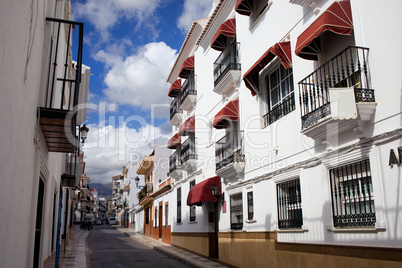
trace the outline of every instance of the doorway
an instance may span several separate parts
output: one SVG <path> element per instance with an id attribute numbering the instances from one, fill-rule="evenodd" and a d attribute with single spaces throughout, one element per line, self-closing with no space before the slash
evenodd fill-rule
<path id="1" fill-rule="evenodd" d="M 35 229 L 35 238 L 34 247 L 33 266 L 34 268 L 39 267 L 40 251 L 41 239 L 42 223 L 43 207 L 44 191 L 44 187 L 45 185 L 41 177 L 39 177 L 39 185 L 38 189 L 37 206 L 36 218 Z"/>
<path id="2" fill-rule="evenodd" d="M 162 222 L 163 212 L 162 214 L 163 210 L 163 204 L 159 204 L 159 237 L 161 240 L 162 236 Z"/>

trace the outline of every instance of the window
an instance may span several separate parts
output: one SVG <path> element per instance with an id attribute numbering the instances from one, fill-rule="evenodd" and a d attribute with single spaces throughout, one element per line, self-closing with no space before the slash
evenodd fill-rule
<path id="1" fill-rule="evenodd" d="M 149 208 L 150 207 L 146 208 L 145 213 L 145 223 L 148 224 L 149 224 L 149 217 L 150 219 L 149 214 Z"/>
<path id="2" fill-rule="evenodd" d="M 196 205 L 192 205 L 191 207 L 190 205 L 190 221 L 193 222 L 196 220 Z M 195 185 L 195 180 L 194 180 L 190 182 L 190 191 Z"/>
<path id="3" fill-rule="evenodd" d="M 252 11 L 250 15 L 250 24 L 253 25 L 265 11 L 266 10 L 268 9 L 269 5 L 269 1 L 267 0 L 251 0 L 252 2 Z"/>
<path id="4" fill-rule="evenodd" d="M 154 223 L 154 228 L 157 228 L 157 215 L 158 211 L 156 206 L 155 208 Z"/>
<path id="5" fill-rule="evenodd" d="M 169 227 L 168 226 L 168 203 L 166 203 L 165 206 L 165 228 Z"/>
<path id="6" fill-rule="evenodd" d="M 345 227 L 349 228 L 370 227 L 374 227 L 376 222 L 376 218 L 372 183 L 369 159 L 336 168 L 329 171 L 330 175 L 332 203 L 334 228 L 340 228 Z"/>
<path id="7" fill-rule="evenodd" d="M 278 184 L 277 185 L 277 195 L 278 217 L 278 223 L 279 229 L 292 229 L 301 228 L 303 224 L 302 211 L 302 204 L 300 188 L 300 183 L 299 178 Z"/>
<path id="8" fill-rule="evenodd" d="M 248 214 L 248 220 L 253 220 L 254 215 L 253 204 L 253 192 L 248 192 L 247 195 Z"/>
<path id="9" fill-rule="evenodd" d="M 232 195 L 230 198 L 230 209 L 231 225 L 231 229 L 234 230 L 241 230 L 243 227 L 243 213 L 242 198 L 242 194 L 240 193 L 241 194 Z"/>
<path id="10" fill-rule="evenodd" d="M 277 68 L 266 76 L 266 80 L 267 90 L 266 94 L 267 112 L 263 117 L 265 127 L 271 124 L 287 114 L 291 112 L 295 109 L 293 78 L 292 68 L 286 69 L 281 63 L 278 68 Z"/>
<path id="11" fill-rule="evenodd" d="M 178 188 L 177 191 L 177 223 L 181 223 L 181 188 Z"/>

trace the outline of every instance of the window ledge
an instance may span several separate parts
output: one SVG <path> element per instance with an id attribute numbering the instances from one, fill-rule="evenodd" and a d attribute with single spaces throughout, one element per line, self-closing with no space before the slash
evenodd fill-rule
<path id="1" fill-rule="evenodd" d="M 258 222 L 254 219 L 250 220 L 246 220 L 245 222 L 251 224 L 251 223 L 255 223 Z"/>
<path id="2" fill-rule="evenodd" d="M 382 232 L 386 231 L 386 228 L 387 227 L 378 225 L 374 227 L 358 228 L 336 228 L 332 226 L 327 226 L 326 229 L 327 231 L 337 233 L 373 233 Z"/>
<path id="3" fill-rule="evenodd" d="M 190 221 L 187 223 L 192 224 L 197 224 L 197 221 Z"/>
<path id="4" fill-rule="evenodd" d="M 180 223 L 176 223 L 176 225 L 183 225 L 183 223 L 181 221 Z"/>
<path id="5" fill-rule="evenodd" d="M 308 229 L 304 228 L 300 228 L 302 229 L 279 229 L 278 228 L 277 233 L 301 233 L 308 232 Z"/>

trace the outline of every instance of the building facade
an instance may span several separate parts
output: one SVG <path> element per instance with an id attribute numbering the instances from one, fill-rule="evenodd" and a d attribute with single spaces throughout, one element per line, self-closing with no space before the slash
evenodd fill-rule
<path id="1" fill-rule="evenodd" d="M 171 110 L 172 138 L 167 146 L 173 150 L 170 163 L 170 175 L 173 180 L 172 201 L 173 205 L 172 244 L 238 267 L 285 267 L 294 266 L 321 267 L 325 264 L 355 265 L 384 267 L 390 265 L 399 266 L 401 261 L 400 226 L 401 218 L 397 210 L 400 206 L 401 140 L 402 135 L 400 74 L 401 54 L 399 47 L 402 37 L 396 25 L 401 25 L 401 20 L 395 11 L 402 6 L 398 1 L 388 1 L 380 5 L 375 2 L 353 0 L 335 1 L 299 1 L 235 0 L 229 1 L 216 1 L 208 18 L 194 22 L 185 40 L 168 78 L 172 85 L 168 94 L 172 99 Z M 392 35 L 393 40 L 386 50 L 382 41 Z M 215 185 L 219 194 L 213 195 L 211 190 Z M 386 72 L 383 66 L 391 67 Z"/>
<path id="2" fill-rule="evenodd" d="M 45 259 L 59 251 L 62 238 L 68 237 L 68 231 L 73 214 L 72 198 L 74 197 L 72 188 L 78 185 L 82 169 L 80 155 L 80 125 L 86 117 L 86 111 L 75 107 L 86 102 L 88 91 L 88 84 L 80 86 L 83 81 L 89 82 L 89 68 L 82 67 L 83 23 L 71 21 L 71 8 L 70 1 L 36 1 L 20 1 L 16 7 L 16 1 L 2 1 L 0 13 L 0 32 L 4 39 L 1 45 L 0 57 L 6 64 L 0 73 L 2 97 L 0 103 L 0 123 L 2 127 L 0 131 L 0 145 L 2 149 L 2 156 L 0 160 L 0 176 L 3 184 L 0 191 L 0 263 L 5 267 L 42 267 Z M 71 47 L 75 50 L 72 54 Z"/>

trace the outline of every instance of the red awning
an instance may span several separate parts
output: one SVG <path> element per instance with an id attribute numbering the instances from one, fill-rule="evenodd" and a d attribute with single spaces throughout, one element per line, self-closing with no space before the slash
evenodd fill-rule
<path id="1" fill-rule="evenodd" d="M 258 91 L 259 87 L 259 74 L 262 69 L 271 61 L 275 58 L 275 56 L 279 58 L 283 66 L 287 69 L 292 67 L 291 50 L 290 42 L 280 42 L 282 43 L 277 43 L 269 48 L 257 61 L 244 75 L 243 77 L 246 87 L 250 89 L 253 96 L 255 96 Z"/>
<path id="2" fill-rule="evenodd" d="M 213 127 L 218 129 L 222 129 L 227 127 L 228 126 L 228 122 L 226 121 L 238 121 L 239 119 L 239 99 L 238 99 L 231 101 L 221 110 L 215 115 L 213 123 Z"/>
<path id="3" fill-rule="evenodd" d="M 191 133 L 195 132 L 195 116 L 191 116 L 193 117 L 189 117 L 180 127 L 178 132 L 180 136 L 188 136 L 190 132 Z"/>
<path id="4" fill-rule="evenodd" d="M 252 7 L 253 0 L 237 0 L 236 3 L 235 9 L 237 13 L 248 16 L 250 15 L 252 10 L 253 6 Z"/>
<path id="5" fill-rule="evenodd" d="M 351 9 L 349 0 L 339 2 L 335 2 L 318 18 L 297 38 L 297 42 L 295 52 L 296 55 L 305 59 L 314 60 L 318 59 L 317 53 L 318 53 L 321 45 L 317 44 L 318 38 L 324 31 L 330 31 L 337 34 L 344 35 L 353 35 L 353 25 Z"/>
<path id="6" fill-rule="evenodd" d="M 194 61 L 194 56 L 190 56 L 184 61 L 181 67 L 179 75 L 180 78 L 187 79 L 190 72 L 190 71 L 194 70 L 195 60 Z"/>
<path id="7" fill-rule="evenodd" d="M 219 188 L 219 193 L 221 193 L 221 183 L 220 178 L 219 176 L 215 176 L 207 179 L 197 184 L 192 188 L 188 194 L 187 200 L 187 204 L 188 206 L 195 205 L 202 205 L 202 202 L 206 202 L 210 201 L 213 202 L 217 202 L 218 200 L 219 199 L 212 195 L 211 189 L 213 185 L 215 185 Z"/>
<path id="8" fill-rule="evenodd" d="M 228 37 L 235 37 L 236 35 L 236 22 L 235 18 L 231 18 L 233 19 L 229 19 L 223 23 L 215 34 L 212 40 L 211 45 L 212 48 L 219 51 L 223 51 L 226 47 L 228 44 Z"/>
<path id="9" fill-rule="evenodd" d="M 167 148 L 171 149 L 175 149 L 179 146 L 181 145 L 181 135 L 180 137 L 179 133 L 176 133 L 169 141 L 167 147 Z"/>
<path id="10" fill-rule="evenodd" d="M 181 90 L 181 79 L 177 79 L 171 86 L 168 93 L 168 96 L 173 98 L 178 96 Z"/>

